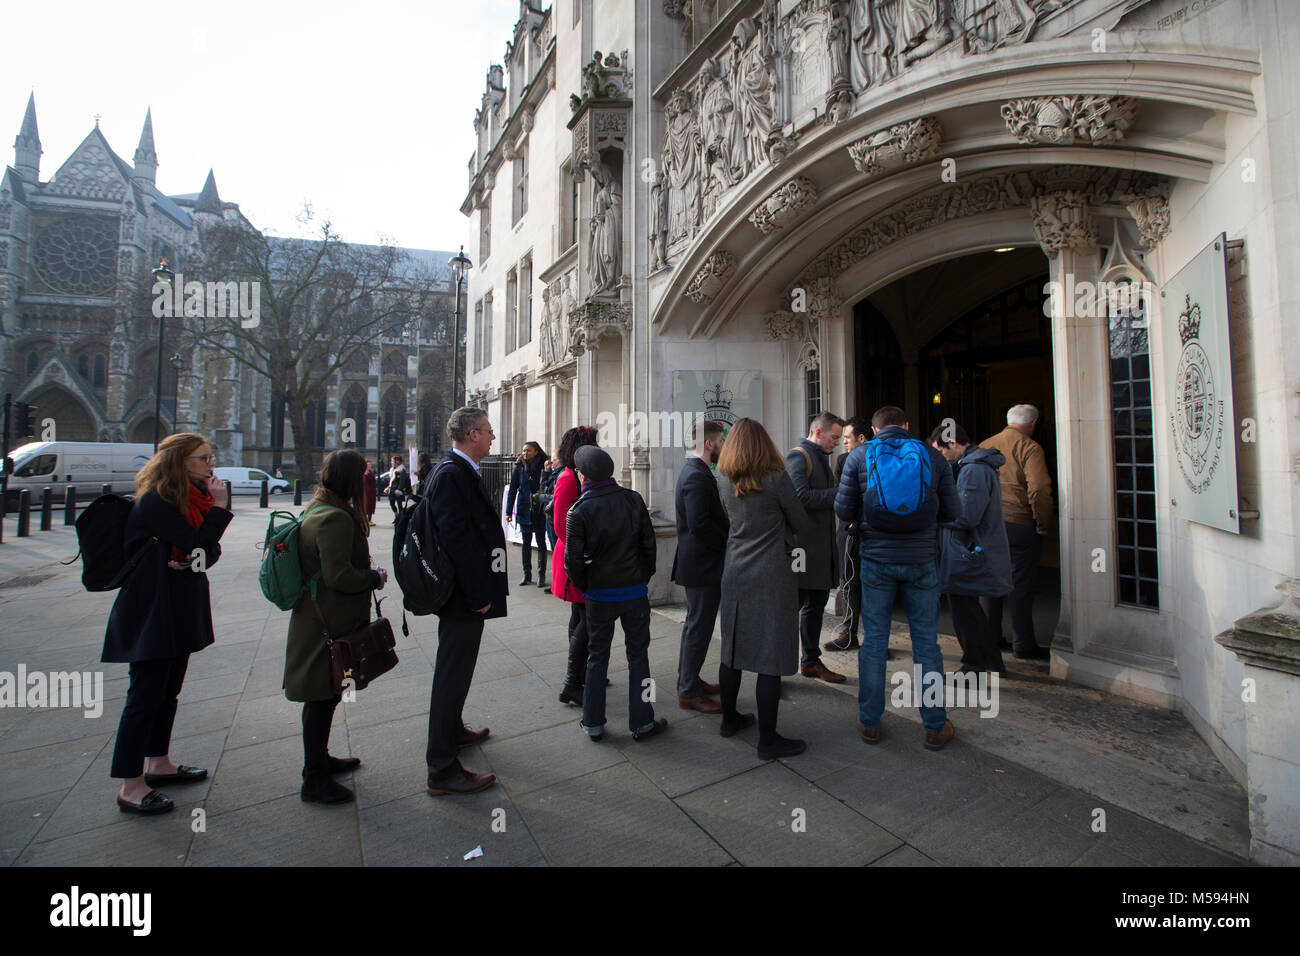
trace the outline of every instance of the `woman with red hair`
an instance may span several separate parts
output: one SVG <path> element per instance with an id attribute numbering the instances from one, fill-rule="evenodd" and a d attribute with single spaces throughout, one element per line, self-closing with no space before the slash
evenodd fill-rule
<path id="1" fill-rule="evenodd" d="M 566 525 L 569 508 L 581 493 L 574 456 L 579 447 L 597 444 L 597 431 L 589 426 L 578 426 L 568 430 L 562 437 L 557 454 L 563 469 L 555 484 L 553 504 L 554 526 L 556 540 L 552 562 L 552 594 L 571 603 L 571 614 L 568 627 L 569 651 L 564 688 L 559 696 L 560 702 L 582 707 L 587 664 L 588 648 L 584 594 L 570 583 L 564 568 Z"/>

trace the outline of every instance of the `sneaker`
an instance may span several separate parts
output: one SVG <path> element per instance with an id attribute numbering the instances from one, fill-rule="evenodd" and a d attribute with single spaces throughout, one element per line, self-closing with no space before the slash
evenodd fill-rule
<path id="1" fill-rule="evenodd" d="M 649 726 L 632 732 L 633 739 L 639 742 L 653 737 L 666 730 L 668 723 L 666 718 L 656 718 Z"/>
<path id="2" fill-rule="evenodd" d="M 955 737 L 955 729 L 950 720 L 946 720 L 944 727 L 940 731 L 933 733 L 927 731 L 924 735 L 924 746 L 928 749 L 936 751 L 941 749 L 950 741 Z"/>

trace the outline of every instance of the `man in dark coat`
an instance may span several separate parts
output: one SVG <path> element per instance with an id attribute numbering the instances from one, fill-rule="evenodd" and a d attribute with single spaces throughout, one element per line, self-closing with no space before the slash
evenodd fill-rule
<path id="1" fill-rule="evenodd" d="M 700 674 L 715 625 L 721 598 L 721 581 L 730 524 L 719 496 L 717 481 L 710 466 L 716 465 L 724 439 L 724 424 L 716 421 L 697 421 L 692 430 L 692 441 L 701 453 L 690 453 L 678 477 L 675 492 L 676 523 L 678 538 L 671 579 L 686 590 L 687 614 L 682 630 L 677 689 L 680 708 L 720 714 L 722 706 L 705 694 L 718 694 L 719 685 L 701 681 Z M 703 438 L 697 430 L 703 425 Z"/>
<path id="2" fill-rule="evenodd" d="M 827 459 L 838 445 L 845 422 L 830 412 L 823 412 L 813 419 L 808 436 L 786 455 L 785 462 L 797 495 L 816 527 L 812 535 L 800 535 L 796 543 L 795 568 L 799 588 L 801 655 L 800 672 L 803 676 L 821 679 L 831 683 L 845 682 L 844 675 L 832 671 L 821 662 L 820 637 L 824 611 L 830 592 L 839 583 L 836 579 L 834 501 L 837 487 Z"/>
<path id="3" fill-rule="evenodd" d="M 848 619 L 835 629 L 833 638 L 823 644 L 826 651 L 850 651 L 859 648 L 858 631 L 860 604 L 860 563 L 856 530 L 854 526 L 837 518 L 835 546 L 839 586 L 845 589 L 844 597 L 848 605 Z M 845 462 L 852 451 L 871 437 L 869 422 L 858 415 L 846 420 L 844 428 L 845 453 L 837 459 L 834 478 L 837 489 L 841 478 Z"/>
<path id="4" fill-rule="evenodd" d="M 430 704 L 428 744 L 426 754 L 428 773 L 427 791 L 431 796 L 477 792 L 495 784 L 495 775 L 470 772 L 459 763 L 457 748 L 479 744 L 489 736 L 489 729 L 474 730 L 465 725 L 462 714 L 478 655 L 485 619 L 505 616 L 508 590 L 505 541 L 498 514 L 482 482 L 478 462 L 489 453 L 495 435 L 484 409 L 463 407 L 452 413 L 447 428 L 452 446 L 428 478 L 426 491 L 438 539 L 455 568 L 455 584 L 449 600 L 439 611 L 439 641 Z"/>
<path id="5" fill-rule="evenodd" d="M 871 423 L 875 438 L 848 455 L 835 501 L 835 514 L 859 527 L 862 590 L 861 611 L 863 634 L 859 657 L 859 734 L 866 743 L 879 743 L 885 702 L 886 656 L 895 597 L 901 592 L 908 617 L 914 662 L 922 669 L 922 686 L 911 689 L 915 700 L 919 700 L 926 748 L 938 751 L 956 734 L 943 706 L 927 704 L 926 688 L 937 685 L 940 702 L 944 692 L 943 658 L 937 640 L 940 595 L 937 562 L 938 524 L 953 521 L 961 512 L 950 467 L 939 452 L 909 435 L 905 411 L 888 405 L 874 413 Z"/>

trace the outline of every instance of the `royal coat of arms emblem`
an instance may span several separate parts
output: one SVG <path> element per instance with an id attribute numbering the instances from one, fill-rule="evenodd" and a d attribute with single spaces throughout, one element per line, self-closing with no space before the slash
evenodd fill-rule
<path id="1" fill-rule="evenodd" d="M 1179 334 L 1182 346 L 1173 384 L 1174 409 L 1171 422 L 1180 466 L 1192 492 L 1199 494 L 1210 484 L 1219 462 L 1223 428 L 1223 401 L 1217 397 L 1216 386 L 1209 357 L 1198 340 L 1202 318 L 1199 303 L 1193 303 L 1188 293 L 1185 298 L 1185 309 L 1179 314 Z"/>

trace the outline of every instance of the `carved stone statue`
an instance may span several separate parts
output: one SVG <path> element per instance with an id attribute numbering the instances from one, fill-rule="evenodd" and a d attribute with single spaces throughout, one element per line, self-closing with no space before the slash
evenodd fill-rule
<path id="1" fill-rule="evenodd" d="M 555 311 L 558 305 L 552 293 L 553 284 L 543 286 L 543 306 L 539 334 L 539 355 L 543 369 L 556 361 L 556 345 L 553 324 Z"/>
<path id="2" fill-rule="evenodd" d="M 667 244 L 668 208 L 667 210 L 668 191 L 663 170 L 657 173 L 651 188 L 651 200 L 650 207 L 651 223 L 649 236 L 650 242 L 650 250 L 651 272 L 668 265 Z"/>
<path id="3" fill-rule="evenodd" d="M 743 178 L 745 169 L 745 146 L 743 126 L 731 89 L 718 63 L 710 59 L 701 70 L 699 87 L 702 92 L 701 109 L 705 133 L 704 150 L 704 166 L 711 177 L 725 190 Z"/>
<path id="4" fill-rule="evenodd" d="M 851 37 L 849 56 L 852 87 L 857 92 L 893 78 L 895 71 L 894 59 L 896 51 L 895 37 L 898 0 L 854 0 L 850 9 Z"/>
<path id="5" fill-rule="evenodd" d="M 937 51 L 955 38 L 951 17 L 950 0 L 900 0 L 899 5 L 897 44 L 904 65 L 908 65 Z"/>
<path id="6" fill-rule="evenodd" d="M 735 91 L 739 101 L 745 148 L 745 171 L 748 172 L 768 158 L 767 149 L 773 126 L 773 95 L 774 89 L 772 59 L 764 48 L 757 26 L 753 18 L 746 18 L 738 24 L 732 36 L 733 60 L 735 64 Z"/>
<path id="7" fill-rule="evenodd" d="M 700 147 L 702 139 L 689 93 L 679 89 L 672 94 L 667 106 L 667 128 L 662 156 L 662 164 L 667 178 L 668 196 L 668 240 L 670 244 L 692 236 L 699 221 L 700 199 Z"/>
<path id="8" fill-rule="evenodd" d="M 591 221 L 591 242 L 588 261 L 588 266 L 592 293 L 613 289 L 617 284 L 621 275 L 622 222 L 622 193 L 617 178 L 601 162 L 592 167 L 593 180 L 596 188 L 593 200 L 593 215 Z"/>

